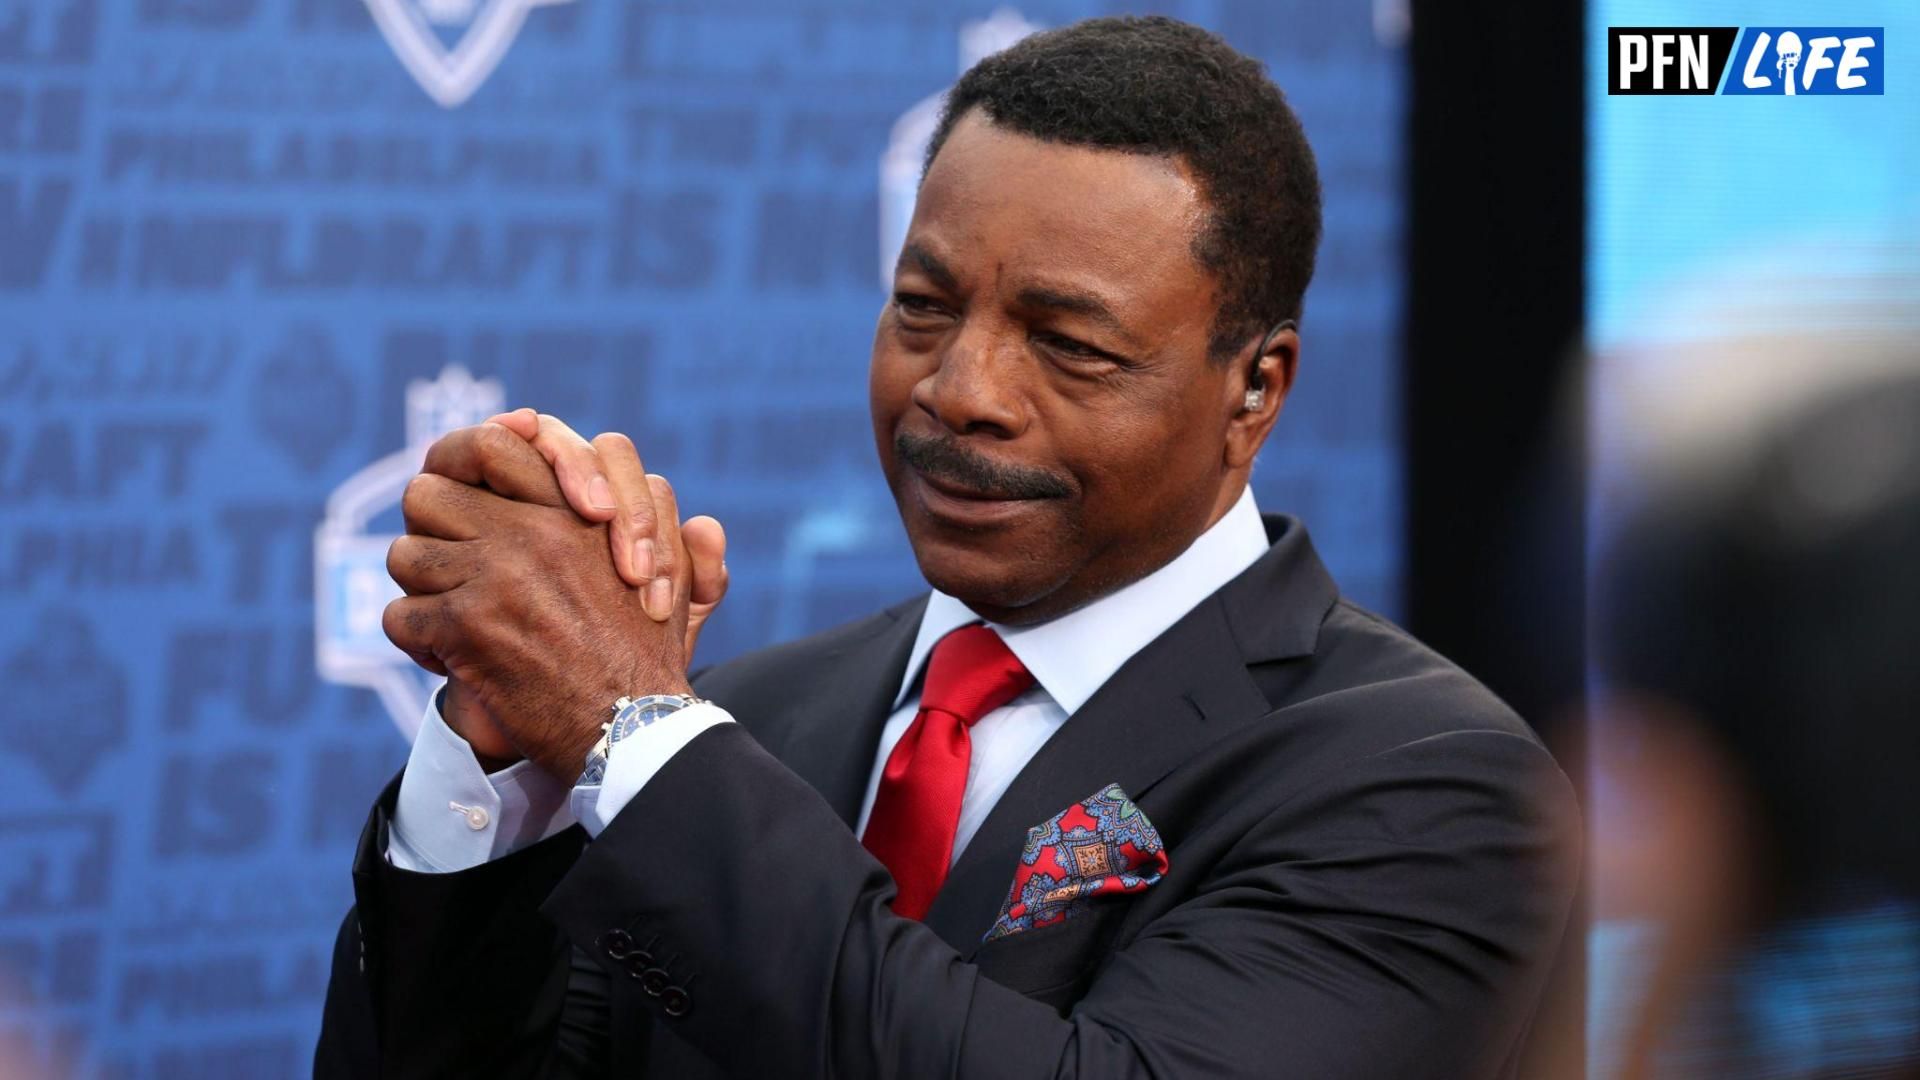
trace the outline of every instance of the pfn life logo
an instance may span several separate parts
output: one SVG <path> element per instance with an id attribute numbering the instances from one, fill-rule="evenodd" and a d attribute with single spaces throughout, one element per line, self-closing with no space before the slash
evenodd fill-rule
<path id="1" fill-rule="evenodd" d="M 1608 94 L 1615 95 L 1882 95 L 1884 91 L 1884 28 L 1874 27 L 1612 27 L 1608 29 Z"/>

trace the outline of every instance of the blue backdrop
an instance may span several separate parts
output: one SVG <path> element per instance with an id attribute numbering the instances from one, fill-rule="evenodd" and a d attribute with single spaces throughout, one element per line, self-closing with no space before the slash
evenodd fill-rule
<path id="1" fill-rule="evenodd" d="M 861 614 L 922 587 L 873 460 L 863 384 L 872 328 L 934 99 L 967 60 L 1022 32 L 1108 11 L 1097 2 L 1029 2 L 1017 12 L 943 0 L 807 3 L 766 0 L 18 0 L 0 4 L 0 786 L 0 1075 L 167 1077 L 296 1076 L 308 1065 L 335 927 L 349 900 L 349 853 L 371 796 L 400 764 L 427 685 L 379 635 L 385 541 L 399 526 L 393 503 L 427 439 L 507 404 L 534 404 L 588 430 L 630 431 L 652 468 L 674 478 L 687 513 L 713 513 L 729 526 L 734 590 L 701 644 L 705 662 Z M 1327 240 L 1308 306 L 1302 381 L 1255 476 L 1262 505 L 1303 514 L 1349 594 L 1392 612 L 1400 563 L 1395 425 L 1402 7 L 1391 0 L 1341 5 L 1196 0 L 1163 9 L 1212 27 L 1268 63 L 1306 121 L 1327 185 Z"/>

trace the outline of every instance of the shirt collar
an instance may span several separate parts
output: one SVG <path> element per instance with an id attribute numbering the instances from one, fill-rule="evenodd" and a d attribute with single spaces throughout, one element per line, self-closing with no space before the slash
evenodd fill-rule
<path id="1" fill-rule="evenodd" d="M 1174 560 L 1145 577 L 1068 614 L 1035 626 L 1011 627 L 988 623 L 1034 676 L 1035 681 L 1071 716 L 1130 658 L 1204 600 L 1259 559 L 1269 548 L 1266 532 L 1249 486 L 1223 517 L 1203 533 Z M 895 701 L 895 709 L 906 703 L 922 666 L 936 643 L 951 631 L 982 619 L 958 599 L 935 589 L 930 595 Z"/>

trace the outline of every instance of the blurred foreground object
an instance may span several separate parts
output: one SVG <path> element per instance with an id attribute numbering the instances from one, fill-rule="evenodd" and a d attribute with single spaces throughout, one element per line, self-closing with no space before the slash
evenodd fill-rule
<path id="1" fill-rule="evenodd" d="M 1869 319 L 1857 311 L 1802 313 L 1799 333 L 1748 332 L 1685 345 L 1685 361 L 1638 364 L 1659 373 L 1604 404 L 1631 445 L 1612 457 L 1611 492 L 1632 491 L 1629 508 L 1603 542 L 1594 600 L 1598 686 L 1592 730 L 1598 817 L 1594 847 L 1597 915 L 1638 970 L 1608 1077 L 1920 1077 L 1920 854 L 1913 835 L 1920 813 L 1914 770 L 1920 763 L 1920 351 L 1910 335 L 1847 332 L 1912 322 L 1912 299 Z"/>

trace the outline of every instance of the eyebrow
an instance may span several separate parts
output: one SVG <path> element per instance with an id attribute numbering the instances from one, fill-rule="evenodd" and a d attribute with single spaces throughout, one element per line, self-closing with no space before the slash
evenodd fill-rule
<path id="1" fill-rule="evenodd" d="M 911 263 L 919 268 L 939 287 L 950 292 L 958 292 L 958 279 L 949 267 L 942 261 L 924 248 L 916 244 L 908 243 L 903 249 L 899 260 L 900 264 Z"/>
<path id="2" fill-rule="evenodd" d="M 1101 325 L 1134 346 L 1139 346 L 1139 339 L 1102 300 L 1089 293 L 1044 286 L 1028 286 L 1016 295 L 1016 302 L 1024 307 L 1062 311 L 1082 316 Z"/>

